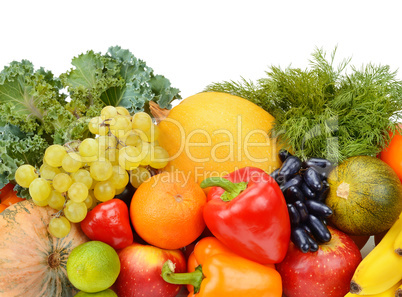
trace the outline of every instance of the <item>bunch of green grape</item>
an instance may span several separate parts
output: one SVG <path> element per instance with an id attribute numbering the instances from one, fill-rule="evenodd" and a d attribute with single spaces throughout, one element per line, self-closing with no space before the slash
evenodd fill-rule
<path id="1" fill-rule="evenodd" d="M 143 182 L 152 176 L 151 172 L 164 168 L 168 164 L 169 155 L 166 150 L 159 146 L 157 141 L 159 133 L 158 127 L 147 113 L 139 112 L 131 116 L 126 108 L 108 106 L 102 109 L 100 116 L 91 119 L 89 123 L 89 129 L 95 137 L 61 145 L 51 145 L 46 149 L 43 159 L 43 163 L 39 170 L 28 164 L 22 165 L 16 170 L 15 179 L 19 185 L 28 189 L 33 202 L 39 206 L 49 206 L 58 211 L 50 220 L 48 230 L 54 237 L 61 238 L 70 233 L 71 223 L 80 223 L 86 216 L 88 211 L 99 203 L 112 199 L 117 195 L 123 192 L 129 182 L 136 188 Z"/>

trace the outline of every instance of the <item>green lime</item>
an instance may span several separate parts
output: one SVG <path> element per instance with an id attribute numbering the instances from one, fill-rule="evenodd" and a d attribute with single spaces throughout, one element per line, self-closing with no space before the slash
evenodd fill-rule
<path id="1" fill-rule="evenodd" d="M 116 280 L 120 271 L 120 261 L 117 252 L 112 247 L 105 243 L 98 241 L 89 241 L 78 246 L 73 249 L 70 254 L 67 261 L 67 274 L 70 281 L 77 289 L 89 293 L 99 292 L 110 288 Z"/>
<path id="2" fill-rule="evenodd" d="M 110 289 L 109 289 L 95 293 L 89 293 L 82 291 L 81 291 L 74 296 L 77 297 L 118 297 L 118 296 L 115 292 Z"/>

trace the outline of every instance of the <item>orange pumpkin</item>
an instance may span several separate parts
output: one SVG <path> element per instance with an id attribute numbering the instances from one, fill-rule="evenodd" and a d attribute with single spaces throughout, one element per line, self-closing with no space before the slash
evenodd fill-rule
<path id="1" fill-rule="evenodd" d="M 77 225 L 72 224 L 70 233 L 62 239 L 58 239 L 48 234 L 47 227 L 52 215 L 56 211 L 49 207 L 39 207 L 29 200 L 25 200 L 10 206 L 0 214 L 0 297 L 24 297 L 28 296 L 65 297 L 73 296 L 78 292 L 67 279 L 66 264 L 68 256 L 73 248 L 89 240 Z"/>

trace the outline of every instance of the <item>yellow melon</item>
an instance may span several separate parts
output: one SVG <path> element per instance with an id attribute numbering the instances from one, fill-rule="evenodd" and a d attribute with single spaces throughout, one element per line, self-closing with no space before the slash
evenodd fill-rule
<path id="1" fill-rule="evenodd" d="M 165 170 L 170 171 L 175 170 L 180 174 L 185 174 L 187 178 L 191 178 L 199 183 L 207 177 L 216 176 L 222 176 L 242 167 L 251 166 L 260 168 L 270 173 L 281 165 L 278 156 L 279 146 L 275 138 L 270 138 L 267 133 L 273 125 L 274 117 L 255 104 L 245 99 L 225 93 L 213 92 L 202 92 L 185 99 L 171 110 L 166 118 L 159 123 L 160 135 L 158 140 L 160 145 L 167 150 L 171 158 Z"/>

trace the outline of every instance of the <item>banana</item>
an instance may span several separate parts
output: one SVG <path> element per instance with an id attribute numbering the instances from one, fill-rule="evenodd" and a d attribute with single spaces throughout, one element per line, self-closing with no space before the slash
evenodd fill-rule
<path id="1" fill-rule="evenodd" d="M 402 256 L 402 232 L 400 232 L 397 236 L 394 242 L 394 250 L 398 255 Z"/>
<path id="2" fill-rule="evenodd" d="M 402 297 L 402 284 L 400 284 L 396 289 L 393 296 L 391 297 Z"/>
<path id="3" fill-rule="evenodd" d="M 352 278 L 350 285 L 350 291 L 352 294 L 365 295 L 372 295 L 381 293 L 392 287 L 402 279 L 402 257 L 394 252 L 394 242 L 396 238 L 402 230 L 402 216 L 400 216 L 377 246 L 361 261 L 356 270 Z"/>
<path id="4" fill-rule="evenodd" d="M 398 295 L 398 289 L 400 289 L 402 294 L 402 281 L 399 281 L 398 283 L 386 290 L 378 294 L 370 295 L 364 295 L 364 297 L 401 297 L 402 295 Z M 355 297 L 360 295 L 356 295 L 349 292 L 343 297 Z M 401 286 L 401 290 L 400 288 Z"/>

